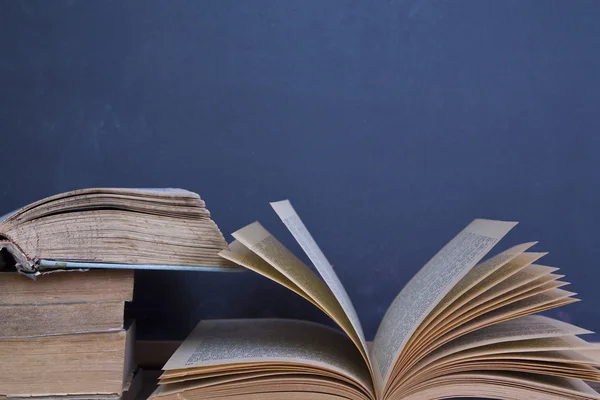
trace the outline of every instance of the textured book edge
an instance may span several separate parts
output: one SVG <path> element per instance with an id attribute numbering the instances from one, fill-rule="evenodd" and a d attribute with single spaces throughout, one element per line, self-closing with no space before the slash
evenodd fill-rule
<path id="1" fill-rule="evenodd" d="M 41 259 L 37 260 L 30 259 L 14 242 L 7 240 L 0 240 L 0 250 L 5 249 L 14 258 L 17 271 L 22 274 L 34 279 L 38 276 L 45 274 L 63 271 L 79 271 L 93 269 L 120 269 L 143 270 L 193 271 L 200 272 L 240 272 L 246 270 L 241 267 L 198 266 L 165 265 L 143 264 L 94 263 L 90 262 L 79 262 Z M 0 271 L 6 267 L 0 258 Z"/>

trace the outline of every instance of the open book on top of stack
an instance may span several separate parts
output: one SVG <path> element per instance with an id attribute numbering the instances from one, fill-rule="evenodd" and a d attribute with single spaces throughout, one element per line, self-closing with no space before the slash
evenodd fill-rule
<path id="1" fill-rule="evenodd" d="M 566 283 L 554 268 L 537 263 L 545 253 L 529 251 L 535 243 L 520 244 L 483 261 L 485 256 L 517 223 L 478 219 L 472 222 L 435 255 L 400 292 L 385 314 L 371 346 L 367 346 L 356 312 L 345 290 L 325 257 L 288 201 L 272 203 L 274 209 L 305 252 L 323 279 L 306 266 L 257 222 L 236 231 L 230 248 L 221 252 L 223 257 L 280 283 L 318 307 L 340 326 L 341 331 L 310 322 L 270 319 L 242 320 L 208 320 L 200 322 L 164 367 L 159 387 L 153 395 L 158 399 L 434 399 L 457 397 L 482 397 L 508 399 L 600 399 L 585 381 L 600 381 L 598 348 L 577 337 L 590 331 L 534 313 L 576 302 L 575 294 L 562 288 Z"/>
<path id="2" fill-rule="evenodd" d="M 236 265 L 218 256 L 218 252 L 228 246 L 198 194 L 179 189 L 132 189 L 92 188 L 58 194 L 35 202 L 0 218 L 0 400 L 21 398 L 110 400 L 120 398 L 128 388 L 134 367 L 133 351 L 135 336 L 135 324 L 125 320 L 125 303 L 132 300 L 134 285 L 134 269 L 197 269 L 230 270 Z M 42 276 L 35 281 L 22 275 L 30 277 Z"/>
<path id="3" fill-rule="evenodd" d="M 200 268 L 223 271 L 232 269 L 235 265 L 218 256 L 218 252 L 227 247 L 226 242 L 198 194 L 182 189 L 146 189 L 90 188 L 61 193 L 35 202 L 0 218 L 0 254 L 11 253 L 9 257 L 0 257 L 0 270 L 5 258 L 9 258 L 21 273 L 35 276 L 45 272 L 60 269 L 117 268 L 140 269 L 182 269 L 195 270 Z"/>

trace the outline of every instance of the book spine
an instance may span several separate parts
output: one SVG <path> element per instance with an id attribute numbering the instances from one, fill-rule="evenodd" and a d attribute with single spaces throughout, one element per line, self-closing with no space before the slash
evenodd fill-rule
<path id="1" fill-rule="evenodd" d="M 36 264 L 34 260 L 27 256 L 25 252 L 14 242 L 8 238 L 5 240 L 0 240 L 0 251 L 5 249 L 14 260 L 17 271 L 22 273 L 33 278 L 36 276 Z M 3 259 L 0 263 L 0 270 L 4 269 L 8 267 L 7 263 Z"/>

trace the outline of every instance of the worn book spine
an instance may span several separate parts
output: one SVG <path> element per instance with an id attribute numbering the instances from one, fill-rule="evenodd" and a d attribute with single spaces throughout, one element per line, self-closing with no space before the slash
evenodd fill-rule
<path id="1" fill-rule="evenodd" d="M 101 269 L 122 270 L 158 270 L 181 271 L 210 272 L 242 272 L 246 270 L 236 266 L 221 258 L 226 263 L 223 265 L 179 265 L 141 264 L 114 263 L 98 262 L 85 262 L 62 260 L 34 259 L 28 256 L 15 242 L 5 239 L 0 239 L 0 272 L 14 266 L 19 273 L 35 280 L 38 276 L 47 275 L 57 272 L 73 271 L 84 271 Z M 2 257 L 4 251 L 8 254 L 11 261 L 7 262 L 6 257 Z"/>

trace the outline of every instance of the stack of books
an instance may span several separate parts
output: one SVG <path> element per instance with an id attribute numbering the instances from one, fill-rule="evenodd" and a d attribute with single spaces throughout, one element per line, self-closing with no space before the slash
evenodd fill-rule
<path id="1" fill-rule="evenodd" d="M 16 272 L 2 272 L 0 279 L 0 395 L 10 398 L 29 397 L 119 398 L 130 380 L 133 369 L 133 324 L 126 324 L 124 318 L 124 303 L 132 300 L 134 284 L 133 271 L 121 270 L 97 270 L 86 272 L 65 272 L 43 275 L 35 281 Z"/>
<path id="2" fill-rule="evenodd" d="M 124 322 L 124 302 L 132 300 L 134 283 L 133 269 L 236 270 L 235 265 L 217 254 L 228 246 L 197 193 L 176 189 L 131 189 L 93 188 L 64 193 L 40 200 L 0 218 L 0 284 L 0 398 L 30 398 L 109 399 L 121 397 L 131 379 L 134 342 L 133 324 Z"/>
<path id="3" fill-rule="evenodd" d="M 517 223 L 482 219 L 474 220 L 447 244 L 400 290 L 383 317 L 373 342 L 368 346 L 356 309 L 333 268 L 288 200 L 271 205 L 313 265 L 308 267 L 257 221 L 233 233 L 234 241 L 228 245 L 197 194 L 181 190 L 88 189 L 59 195 L 36 202 L 0 219 L 0 268 L 16 271 L 0 273 L 0 400 L 23 398 L 93 400 L 120 398 L 128 386 L 132 371 L 133 328 L 124 321 L 124 302 L 133 298 L 133 273 L 119 268 L 196 269 L 202 266 L 220 270 L 249 269 L 282 285 L 320 309 L 336 324 L 338 329 L 312 322 L 281 319 L 203 320 L 164 365 L 158 388 L 150 395 L 153 400 L 344 399 L 368 400 L 401 399 L 421 400 L 461 397 L 544 400 L 600 400 L 600 395 L 588 383 L 600 383 L 600 347 L 579 337 L 592 332 L 568 323 L 534 314 L 579 302 L 555 267 L 539 264 L 545 253 L 530 250 L 536 242 L 523 243 L 489 256 L 495 246 Z M 136 380 L 128 396 L 135 392 Z"/>

